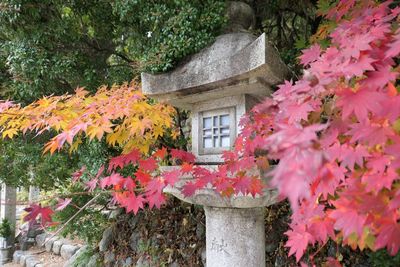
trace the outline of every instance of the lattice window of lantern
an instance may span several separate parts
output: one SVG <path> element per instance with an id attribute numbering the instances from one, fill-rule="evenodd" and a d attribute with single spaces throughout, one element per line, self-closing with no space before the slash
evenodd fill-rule
<path id="1" fill-rule="evenodd" d="M 234 107 L 228 108 L 209 111 L 205 111 L 200 113 L 199 142 L 199 150 L 200 154 L 215 154 L 220 153 L 224 150 L 229 150 L 232 146 L 234 141 L 236 130 L 235 109 Z"/>

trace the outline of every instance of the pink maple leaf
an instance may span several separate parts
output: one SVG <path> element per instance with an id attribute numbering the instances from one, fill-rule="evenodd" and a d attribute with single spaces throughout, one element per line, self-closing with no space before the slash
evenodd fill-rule
<path id="1" fill-rule="evenodd" d="M 199 189 L 197 185 L 193 182 L 187 182 L 183 187 L 182 192 L 185 197 L 189 197 L 193 195 L 194 195 L 195 191 Z"/>
<path id="2" fill-rule="evenodd" d="M 96 188 L 98 181 L 98 179 L 94 178 L 96 179 L 93 179 L 89 181 L 86 183 L 86 187 L 90 193 L 91 192 L 94 191 L 95 187 Z"/>
<path id="3" fill-rule="evenodd" d="M 174 170 L 172 171 L 164 172 L 160 175 L 165 179 L 166 183 L 172 186 L 178 181 L 181 174 L 180 170 Z"/>
<path id="4" fill-rule="evenodd" d="M 165 195 L 160 191 L 156 191 L 158 192 L 150 193 L 146 193 L 146 199 L 148 203 L 149 207 L 149 208 L 153 208 L 154 206 L 158 208 L 160 208 L 162 204 L 164 204 L 166 200 Z"/>
<path id="5" fill-rule="evenodd" d="M 362 236 L 363 226 L 366 220 L 365 215 L 361 215 L 355 210 L 350 207 L 347 208 L 341 207 L 334 210 L 330 213 L 329 217 L 335 220 L 334 227 L 337 230 L 343 231 L 344 238 L 347 238 L 350 234 L 355 233 L 359 236 Z"/>
<path id="6" fill-rule="evenodd" d="M 388 220 L 388 221 L 384 223 L 381 227 L 380 231 L 375 242 L 375 249 L 379 249 L 384 247 L 388 247 L 389 252 L 392 256 L 396 255 L 399 250 L 400 244 L 400 225 L 395 219 L 394 221 Z"/>
<path id="7" fill-rule="evenodd" d="M 350 127 L 351 129 L 345 134 L 352 136 L 350 142 L 363 142 L 368 144 L 371 146 L 382 144 L 386 143 L 386 141 L 395 135 L 393 129 L 379 122 L 375 123 L 368 120 L 360 123 L 351 124 Z"/>
<path id="8" fill-rule="evenodd" d="M 305 226 L 303 225 L 296 225 L 293 229 L 286 232 L 285 233 L 288 237 L 288 241 L 286 242 L 285 247 L 289 247 L 290 248 L 289 252 L 289 256 L 295 254 L 296 259 L 297 263 L 300 260 L 304 253 L 309 243 L 313 243 L 313 238 L 311 234 L 307 232 Z"/>
<path id="9" fill-rule="evenodd" d="M 108 186 L 112 186 L 122 183 L 124 179 L 125 178 L 118 173 L 112 173 L 111 175 L 104 178 L 100 181 L 100 187 L 103 189 Z"/>
<path id="10" fill-rule="evenodd" d="M 58 203 L 56 207 L 56 211 L 60 211 L 64 209 L 71 203 L 72 199 L 73 198 L 69 198 L 61 199 L 62 198 L 58 199 Z"/>
<path id="11" fill-rule="evenodd" d="M 361 85 L 366 87 L 367 88 L 384 88 L 388 83 L 389 82 L 393 82 L 397 79 L 398 73 L 391 70 L 393 68 L 389 65 L 379 65 L 376 71 L 368 72 L 367 75 L 369 77 L 361 81 Z"/>
<path id="12" fill-rule="evenodd" d="M 396 32 L 397 34 L 393 37 L 394 41 L 391 43 L 389 45 L 390 48 L 385 53 L 387 58 L 392 57 L 396 57 L 399 55 L 400 51 L 400 30 L 397 30 Z"/>
<path id="13" fill-rule="evenodd" d="M 381 100 L 384 100 L 384 96 L 380 93 L 371 90 L 361 89 L 355 92 L 348 88 L 338 91 L 337 95 L 340 96 L 336 102 L 336 106 L 342 110 L 342 118 L 346 119 L 354 113 L 359 121 L 365 121 L 368 117 L 368 112 L 379 112 L 382 107 L 380 103 Z"/>
<path id="14" fill-rule="evenodd" d="M 122 204 L 125 208 L 127 213 L 132 212 L 136 215 L 139 210 L 139 209 L 143 209 L 143 206 L 146 200 L 144 199 L 142 195 L 135 195 L 135 193 L 129 193 L 127 197 L 124 199 Z"/>
<path id="15" fill-rule="evenodd" d="M 301 64 L 305 66 L 306 65 L 317 60 L 321 53 L 321 47 L 318 45 L 320 44 L 314 44 L 309 48 L 302 50 L 302 54 L 303 53 L 300 57 L 299 56 Z"/>
<path id="16" fill-rule="evenodd" d="M 378 173 L 366 174 L 362 177 L 362 182 L 367 185 L 366 186 L 366 190 L 374 192 L 379 191 L 384 188 L 391 189 L 391 187 L 393 183 L 397 178 L 398 180 L 398 175 L 395 170 L 392 169 L 394 168 L 388 168 L 386 172 L 382 173 Z"/>
<path id="17" fill-rule="evenodd" d="M 245 194 L 248 192 L 252 182 L 252 179 L 248 177 L 244 176 L 242 177 L 238 177 L 233 179 L 233 186 L 236 194 L 240 193 Z"/>
<path id="18" fill-rule="evenodd" d="M 86 166 L 82 166 L 80 170 L 77 171 L 72 174 L 72 181 L 75 182 L 79 181 L 79 180 L 83 174 L 86 170 Z"/>

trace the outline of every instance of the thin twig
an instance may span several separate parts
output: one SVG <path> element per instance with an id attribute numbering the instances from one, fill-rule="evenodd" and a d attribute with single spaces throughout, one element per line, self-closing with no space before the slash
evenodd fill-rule
<path id="1" fill-rule="evenodd" d="M 90 200 L 71 217 L 54 233 L 52 234 L 50 238 L 45 241 L 43 245 L 44 245 L 50 240 L 60 233 L 66 226 L 69 223 L 80 213 L 87 207 L 92 203 L 94 202 L 94 200 L 98 198 L 101 194 L 98 194 L 95 196 Z"/>

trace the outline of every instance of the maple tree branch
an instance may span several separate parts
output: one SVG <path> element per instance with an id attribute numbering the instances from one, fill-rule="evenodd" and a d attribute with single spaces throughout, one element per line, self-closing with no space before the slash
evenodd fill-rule
<path id="1" fill-rule="evenodd" d="M 44 245 L 50 240 L 60 233 L 66 226 L 69 223 L 75 218 L 87 207 L 97 199 L 101 194 L 99 193 L 90 200 L 83 206 L 72 216 L 55 232 L 52 234 L 50 238 L 45 241 L 43 245 Z"/>

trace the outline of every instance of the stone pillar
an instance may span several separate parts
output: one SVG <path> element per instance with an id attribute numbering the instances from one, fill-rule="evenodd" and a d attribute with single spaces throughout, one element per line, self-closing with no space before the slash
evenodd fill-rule
<path id="1" fill-rule="evenodd" d="M 9 246 L 13 246 L 14 244 L 15 237 L 16 215 L 16 188 L 14 187 L 9 186 L 5 184 L 2 184 L 0 200 L 1 201 L 0 222 L 4 219 L 8 219 L 12 227 L 12 232 L 11 236 L 7 242 Z"/>
<path id="2" fill-rule="evenodd" d="M 34 186 L 30 186 L 29 189 L 29 202 L 30 204 L 35 203 L 37 203 L 39 201 L 40 195 L 40 190 L 39 188 Z"/>
<path id="3" fill-rule="evenodd" d="M 204 207 L 206 218 L 206 247 L 207 267 L 235 266 L 240 267 L 261 267 L 265 266 L 265 234 L 264 219 L 265 207 L 245 209 L 231 208 Z"/>

